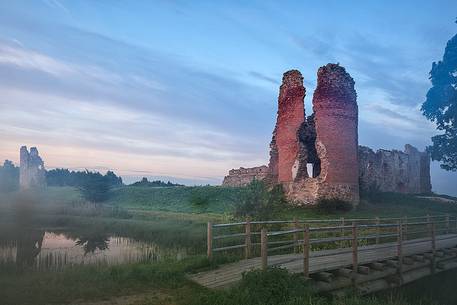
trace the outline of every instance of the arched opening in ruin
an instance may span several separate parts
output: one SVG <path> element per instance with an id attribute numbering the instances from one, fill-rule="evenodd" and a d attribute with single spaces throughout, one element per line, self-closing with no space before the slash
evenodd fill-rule
<path id="1" fill-rule="evenodd" d="M 314 164 L 312 163 L 307 163 L 307 170 L 308 176 L 314 178 L 314 171 L 313 173 Z"/>
<path id="2" fill-rule="evenodd" d="M 321 172 L 321 162 L 318 155 L 316 145 L 316 133 L 314 121 L 314 116 L 312 113 L 301 126 L 298 132 L 298 137 L 301 144 L 304 148 L 305 152 L 306 165 L 306 169 L 307 177 L 314 178 L 318 177 Z"/>

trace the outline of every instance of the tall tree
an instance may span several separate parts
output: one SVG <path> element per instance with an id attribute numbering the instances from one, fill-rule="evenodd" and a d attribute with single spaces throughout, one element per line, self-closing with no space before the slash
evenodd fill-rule
<path id="1" fill-rule="evenodd" d="M 457 35 L 454 35 L 447 43 L 442 61 L 433 62 L 430 77 L 432 85 L 427 94 L 426 99 L 421 108 L 423 114 L 437 125 L 437 129 L 443 133 L 432 137 L 432 144 L 429 148 L 432 160 L 441 161 L 441 168 L 451 171 L 457 171 Z"/>
<path id="2" fill-rule="evenodd" d="M 79 188 L 84 199 L 91 202 L 95 203 L 99 203 L 104 201 L 108 198 L 108 194 L 110 189 L 112 185 L 110 183 L 109 179 L 98 172 L 90 172 L 86 170 L 84 178 Z"/>

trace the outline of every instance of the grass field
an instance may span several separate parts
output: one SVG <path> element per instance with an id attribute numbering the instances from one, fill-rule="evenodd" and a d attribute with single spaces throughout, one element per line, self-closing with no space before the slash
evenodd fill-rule
<path id="1" fill-rule="evenodd" d="M 81 198 L 77 189 L 66 187 L 50 187 L 38 196 L 34 195 L 34 201 L 39 202 L 40 206 L 39 212 L 46 214 L 98 217 L 151 220 L 177 218 L 198 222 L 205 222 L 209 220 L 222 221 L 234 219 L 233 212 L 236 204 L 240 201 L 245 189 L 241 188 L 229 188 L 217 186 L 185 187 L 126 187 L 112 189 L 108 200 L 100 209 L 95 209 Z M 278 219 L 307 218 L 333 218 L 341 215 L 345 217 L 370 217 L 411 216 L 431 214 L 442 214 L 446 213 L 457 214 L 457 204 L 448 203 L 410 195 L 390 193 L 379 193 L 379 194 L 363 197 L 358 207 L 349 212 L 343 213 L 329 214 L 321 213 L 313 207 L 301 207 L 285 206 L 273 216 Z M 0 207 L 8 207 L 8 202 L 12 201 L 12 195 L 0 195 Z"/>
<path id="2" fill-rule="evenodd" d="M 101 303 L 105 300 L 111 300 L 122 296 L 126 300 L 124 304 L 147 305 L 157 304 L 168 305 L 284 305 L 304 305 L 417 305 L 453 305 L 457 296 L 454 285 L 457 277 L 454 273 L 448 273 L 420 281 L 399 290 L 380 293 L 375 296 L 363 297 L 352 296 L 334 299 L 315 295 L 309 292 L 306 282 L 298 275 L 292 275 L 283 270 L 270 270 L 266 272 L 259 271 L 248 273 L 240 283 L 230 289 L 219 291 L 212 291 L 199 287 L 185 278 L 186 272 L 209 266 L 205 258 L 194 258 L 179 262 L 166 262 L 155 264 L 136 264 L 117 266 L 81 266 L 67 269 L 62 272 L 39 272 L 15 273 L 8 270 L 0 270 L 0 297 L 3 304 L 64 304 L 68 303 L 81 304 L 97 301 L 101 304 L 119 304 L 117 303 Z"/>
<path id="3" fill-rule="evenodd" d="M 26 270 L 17 270 L 11 265 L 0 266 L 0 304 L 63 304 L 74 302 L 99 301 L 121 296 L 127 297 L 122 304 L 162 304 L 166 305 L 241 304 L 302 304 L 365 305 L 436 304 L 451 305 L 450 300 L 457 300 L 452 284 L 457 280 L 457 276 L 448 273 L 437 279 L 426 279 L 399 291 L 388 292 L 371 297 L 332 300 L 308 294 L 305 283 L 284 271 L 272 270 L 266 273 L 257 272 L 250 274 L 237 286 L 225 291 L 212 291 L 199 287 L 186 279 L 186 273 L 216 266 L 220 261 L 209 262 L 204 256 L 206 237 L 206 221 L 226 222 L 235 220 L 233 210 L 245 190 L 207 186 L 203 187 L 146 188 L 142 187 L 123 187 L 112 190 L 108 201 L 99 207 L 84 202 L 75 188 L 49 188 L 43 193 L 27 197 L 30 202 L 24 212 L 17 203 L 17 194 L 0 195 L 0 237 L 13 226 L 32 225 L 47 228 L 71 228 L 76 231 L 101 231 L 121 235 L 127 235 L 140 240 L 150 240 L 168 247 L 179 245 L 193 249 L 192 256 L 180 261 L 163 261 L 152 264 L 135 263 L 118 266 L 75 266 L 58 272 Z M 457 205 L 428 199 L 420 199 L 413 196 L 394 194 L 379 194 L 371 197 L 366 197 L 356 209 L 347 213 L 325 214 L 314 208 L 300 208 L 287 206 L 271 216 L 277 219 L 310 218 L 413 216 L 417 215 L 449 213 L 457 215 Z M 431 290 L 425 288 L 435 286 L 440 295 L 430 295 Z M 424 296 L 422 303 L 418 303 L 418 296 Z"/>
<path id="4" fill-rule="evenodd" d="M 205 215 L 216 220 L 231 219 L 235 205 L 240 201 L 245 189 L 239 188 L 230 188 L 215 186 L 197 187 L 156 188 L 138 187 L 126 187 L 114 189 L 107 204 L 124 208 L 132 212 L 141 213 L 148 211 L 160 211 L 196 215 Z M 358 207 L 352 211 L 344 213 L 344 217 L 384 217 L 408 215 L 413 216 L 431 214 L 452 213 L 457 214 L 457 205 L 409 195 L 389 193 L 381 193 L 369 196 L 362 199 Z M 273 216 L 277 219 L 308 218 L 326 218 L 333 217 L 336 215 L 319 213 L 315 208 L 299 208 L 287 206 Z M 204 204 L 195 204 L 193 201 L 195 192 Z M 453 198 L 448 196 L 445 198 Z"/>

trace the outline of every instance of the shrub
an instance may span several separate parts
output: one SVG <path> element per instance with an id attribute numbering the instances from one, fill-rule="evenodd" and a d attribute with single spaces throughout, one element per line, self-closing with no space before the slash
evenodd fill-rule
<path id="1" fill-rule="evenodd" d="M 333 199 L 322 199 L 318 200 L 317 205 L 317 210 L 322 213 L 329 213 L 346 212 L 351 211 L 353 207 L 351 203 L 346 201 L 335 198 L 331 198 Z"/>
<path id="2" fill-rule="evenodd" d="M 208 192 L 204 188 L 194 187 L 196 188 L 192 188 L 190 196 L 190 202 L 193 207 L 200 209 L 206 210 L 210 202 L 210 197 Z"/>
<path id="3" fill-rule="evenodd" d="M 235 216 L 241 217 L 242 216 L 250 216 L 256 219 L 261 219 L 263 220 L 271 218 L 281 208 L 287 203 L 281 186 L 277 184 L 273 189 L 269 190 L 263 181 L 253 180 L 246 188 L 242 194 L 241 192 L 241 197 L 235 207 Z"/>
<path id="4" fill-rule="evenodd" d="M 370 200 L 372 200 L 378 197 L 381 192 L 380 189 L 379 185 L 375 184 L 377 183 L 372 183 L 368 184 L 364 183 L 362 179 L 359 179 L 360 191 L 360 197 L 363 198 Z"/>

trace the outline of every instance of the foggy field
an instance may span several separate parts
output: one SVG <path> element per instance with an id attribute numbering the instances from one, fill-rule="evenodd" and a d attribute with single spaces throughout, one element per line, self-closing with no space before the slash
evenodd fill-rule
<path id="1" fill-rule="evenodd" d="M 205 257 L 206 237 L 206 221 L 223 222 L 237 220 L 232 211 L 245 190 L 206 186 L 199 187 L 144 188 L 124 187 L 113 189 L 106 203 L 95 205 L 82 200 L 77 189 L 66 187 L 50 187 L 45 192 L 22 194 L 14 193 L 2 194 L 0 205 L 0 240 L 2 247 L 16 243 L 24 236 L 32 236 L 28 230 L 32 229 L 67 238 L 92 242 L 95 252 L 88 252 L 88 257 L 102 253 L 104 248 L 100 241 L 108 243 L 111 237 L 120 237 L 154 245 L 150 254 L 144 255 L 137 260 L 120 264 L 105 260 L 87 265 L 76 265 L 68 261 L 63 262 L 57 253 L 37 256 L 41 266 L 19 265 L 13 261 L 4 261 L 0 270 L 0 298 L 8 304 L 60 304 L 68 302 L 109 299 L 115 296 L 131 296 L 136 304 L 276 304 L 278 296 L 287 304 L 330 304 L 390 305 L 413 304 L 418 291 L 427 296 L 432 292 L 424 288 L 420 281 L 400 291 L 380 293 L 376 298 L 353 298 L 329 301 L 323 298 L 304 293 L 306 284 L 289 285 L 295 276 L 281 273 L 282 282 L 270 281 L 269 274 L 256 274 L 248 277 L 238 286 L 226 291 L 216 292 L 197 287 L 185 277 L 185 273 L 212 268 L 223 262 L 240 259 L 236 256 L 217 257 L 211 264 Z M 409 195 L 389 194 L 376 194 L 375 199 L 368 195 L 355 211 L 325 214 L 314 208 L 289 207 L 271 215 L 275 219 L 291 219 L 295 214 L 302 218 L 374 217 L 456 213 L 457 208 L 454 204 L 439 202 L 432 199 L 419 199 Z M 244 292 L 259 290 L 265 291 L 277 289 L 279 294 L 267 298 L 267 294 L 258 295 Z M 442 286 L 443 296 L 448 295 L 453 290 Z M 456 275 L 446 274 L 447 282 Z M 255 284 L 259 281 L 263 283 L 261 288 Z M 433 283 L 434 279 L 426 279 L 427 283 Z M 436 304 L 425 301 L 421 304 Z M 65 260 L 71 259 L 66 253 Z"/>

